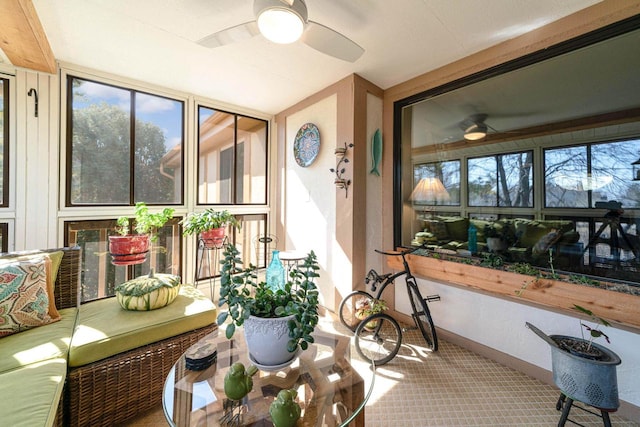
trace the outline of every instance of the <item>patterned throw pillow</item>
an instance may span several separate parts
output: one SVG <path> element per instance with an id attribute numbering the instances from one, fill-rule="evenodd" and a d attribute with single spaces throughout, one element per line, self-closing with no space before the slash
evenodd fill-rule
<path id="1" fill-rule="evenodd" d="M 23 331 L 32 328 L 54 322 L 61 319 L 56 310 L 56 316 L 52 317 L 49 312 L 50 301 L 48 289 L 53 289 L 53 283 L 51 283 L 51 260 L 46 254 L 30 260 L 20 260 L 4 263 L 0 268 L 0 337 Z"/>
<path id="2" fill-rule="evenodd" d="M 116 297 L 121 306 L 126 310 L 148 311 L 164 307 L 172 303 L 178 295 L 182 279 L 178 276 L 167 274 L 151 274 L 148 276 L 141 276 L 116 286 Z"/>

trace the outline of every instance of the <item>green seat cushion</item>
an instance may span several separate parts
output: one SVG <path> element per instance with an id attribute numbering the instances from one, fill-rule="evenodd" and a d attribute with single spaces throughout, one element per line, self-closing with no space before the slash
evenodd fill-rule
<path id="1" fill-rule="evenodd" d="M 150 311 L 128 311 L 121 308 L 115 297 L 94 301 L 81 305 L 79 310 L 78 321 L 69 352 L 69 364 L 73 367 L 79 367 L 129 350 L 188 332 L 215 323 L 216 311 L 214 304 L 199 291 L 190 285 L 182 285 L 174 303 L 162 309 Z"/>
<path id="2" fill-rule="evenodd" d="M 468 218 L 458 217 L 441 217 L 442 221 L 444 222 L 450 239 L 458 241 L 466 241 L 468 238 L 468 232 L 469 222 Z"/>
<path id="3" fill-rule="evenodd" d="M 116 297 L 122 308 L 128 310 L 148 311 L 164 307 L 172 303 L 178 295 L 180 286 L 180 277 L 175 275 L 167 274 L 156 274 L 141 276 L 116 286 Z"/>
<path id="4" fill-rule="evenodd" d="M 62 358 L 55 358 L 0 374 L 0 396 L 4 396 L 0 401 L 0 424 L 4 426 L 19 427 L 46 426 L 54 426 L 59 402 L 62 396 L 67 370 L 66 360 Z"/>
<path id="5" fill-rule="evenodd" d="M 61 319 L 57 322 L 4 337 L 0 341 L 0 373 L 33 363 L 55 358 L 62 358 L 66 360 L 73 330 L 76 322 L 77 308 L 59 309 Z"/>

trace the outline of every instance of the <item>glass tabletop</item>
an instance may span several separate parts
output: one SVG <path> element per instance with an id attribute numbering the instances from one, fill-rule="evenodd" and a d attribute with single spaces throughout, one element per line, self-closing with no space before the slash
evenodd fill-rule
<path id="1" fill-rule="evenodd" d="M 187 369 L 184 353 L 168 373 L 163 392 L 163 405 L 165 416 L 171 426 L 223 426 L 228 425 L 251 426 L 272 426 L 268 408 L 281 389 L 295 389 L 298 395 L 296 400 L 302 409 L 302 415 L 296 426 L 351 426 L 365 427 L 365 405 L 373 387 L 375 371 L 373 366 L 362 365 L 366 368 L 361 370 L 370 380 L 366 391 L 365 381 L 351 363 L 349 337 L 318 331 L 314 333 L 315 342 L 306 350 L 300 352 L 290 366 L 271 371 L 260 369 L 253 377 L 253 389 L 241 402 L 240 406 L 232 409 L 228 407 L 230 402 L 224 394 L 224 377 L 232 364 L 239 361 L 248 367 L 250 363 L 242 329 L 239 329 L 230 341 L 217 330 L 203 338 L 195 346 L 214 346 L 217 350 L 217 361 L 205 370 L 197 371 Z M 230 416 L 233 410 L 235 414 L 240 413 L 241 420 L 239 424 L 226 424 L 221 420 L 225 415 Z"/>

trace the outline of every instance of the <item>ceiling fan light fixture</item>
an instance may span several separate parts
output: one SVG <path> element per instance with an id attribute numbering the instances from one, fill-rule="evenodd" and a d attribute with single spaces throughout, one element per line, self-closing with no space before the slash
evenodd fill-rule
<path id="1" fill-rule="evenodd" d="M 307 14 L 306 6 L 303 2 L 294 0 L 289 7 L 278 0 L 269 0 L 265 1 L 256 1 L 254 5 L 257 18 L 257 24 L 261 34 L 270 41 L 281 44 L 288 44 L 297 41 L 301 36 L 306 22 Z"/>
<path id="2" fill-rule="evenodd" d="M 470 126 L 465 130 L 464 139 L 473 141 L 483 139 L 487 134 L 487 125 L 483 123 L 475 123 Z"/>

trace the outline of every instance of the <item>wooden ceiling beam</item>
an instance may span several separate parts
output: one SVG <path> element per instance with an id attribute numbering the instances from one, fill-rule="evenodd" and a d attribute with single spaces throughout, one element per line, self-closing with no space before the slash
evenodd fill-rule
<path id="1" fill-rule="evenodd" d="M 38 71 L 54 74 L 56 73 L 56 65 L 55 58 L 33 4 L 31 0 L 0 0 L 0 47 L 12 64 L 16 66 Z"/>

